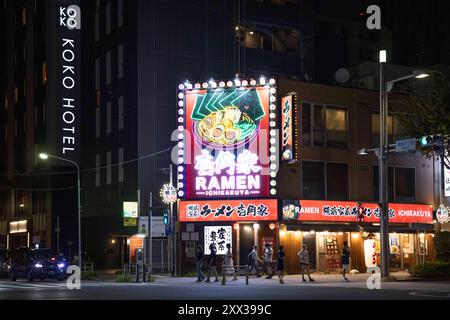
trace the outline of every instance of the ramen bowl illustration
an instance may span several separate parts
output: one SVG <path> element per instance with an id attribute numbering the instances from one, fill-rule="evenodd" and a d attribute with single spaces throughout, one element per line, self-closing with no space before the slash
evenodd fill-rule
<path id="1" fill-rule="evenodd" d="M 296 206 L 293 204 L 286 204 L 288 205 L 284 205 L 282 211 L 284 220 L 298 220 L 300 208 Z"/>
<path id="2" fill-rule="evenodd" d="M 234 106 L 227 106 L 222 110 L 212 112 L 194 124 L 194 132 L 197 142 L 201 143 L 205 143 L 213 147 L 230 146 L 239 146 L 254 139 L 257 135 L 258 127 L 254 120 L 245 112 L 238 107 Z"/>

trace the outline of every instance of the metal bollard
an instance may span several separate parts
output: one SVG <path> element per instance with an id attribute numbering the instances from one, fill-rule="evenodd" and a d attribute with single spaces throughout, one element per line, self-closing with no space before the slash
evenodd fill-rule
<path id="1" fill-rule="evenodd" d="M 222 266 L 222 285 L 225 285 L 226 281 L 226 275 L 225 268 L 226 267 Z"/>
<path id="2" fill-rule="evenodd" d="M 244 266 L 246 267 L 246 285 L 249 285 L 249 267 L 248 265 Z"/>
<path id="3" fill-rule="evenodd" d="M 139 283 L 139 267 L 136 263 L 136 283 Z"/>

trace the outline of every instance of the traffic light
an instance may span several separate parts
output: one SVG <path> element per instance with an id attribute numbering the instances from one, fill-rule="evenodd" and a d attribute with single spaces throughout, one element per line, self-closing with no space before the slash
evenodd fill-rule
<path id="1" fill-rule="evenodd" d="M 444 136 L 439 134 L 435 134 L 435 135 L 424 136 L 419 139 L 420 146 L 423 148 L 432 148 L 432 150 L 439 154 L 440 154 L 445 151 L 444 150 Z"/>
<path id="2" fill-rule="evenodd" d="M 166 209 L 163 213 L 163 221 L 165 225 L 168 225 L 169 223 L 169 215 L 167 210 Z"/>

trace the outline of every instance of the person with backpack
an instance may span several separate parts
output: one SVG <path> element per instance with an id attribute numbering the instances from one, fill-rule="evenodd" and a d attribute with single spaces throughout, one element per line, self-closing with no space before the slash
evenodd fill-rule
<path id="1" fill-rule="evenodd" d="M 342 252 L 341 253 L 341 257 L 342 271 L 343 279 L 347 282 L 349 281 L 347 277 L 346 278 L 346 273 L 349 269 L 350 263 L 350 256 L 351 254 L 349 246 L 347 241 L 344 241 L 343 244 Z"/>
<path id="2" fill-rule="evenodd" d="M 215 281 L 213 282 L 217 282 L 219 281 L 218 276 L 217 269 L 216 271 L 217 261 L 216 249 L 214 245 L 215 244 L 210 244 L 209 249 L 210 249 L 210 253 L 208 263 L 208 269 L 207 280 L 206 278 L 205 282 L 211 282 L 210 279 L 211 274 L 213 274 L 215 277 Z"/>
<path id="3" fill-rule="evenodd" d="M 261 277 L 258 263 L 262 263 L 262 262 L 258 255 L 257 250 L 258 246 L 256 244 L 253 248 L 253 250 L 249 253 L 248 257 L 249 273 L 254 269 L 255 269 L 257 277 Z"/>
<path id="4" fill-rule="evenodd" d="M 301 250 L 296 254 L 299 256 L 299 260 L 301 269 L 302 281 L 305 282 L 306 282 L 304 275 L 306 269 L 308 277 L 310 282 L 314 282 L 315 280 L 311 278 L 310 274 L 309 265 L 309 255 L 306 244 L 303 244 L 302 246 L 302 250 Z"/>
<path id="5" fill-rule="evenodd" d="M 199 244 L 197 247 L 196 256 L 196 260 L 197 278 L 197 282 L 200 282 L 204 281 L 206 277 L 205 276 L 202 271 L 202 269 L 204 261 L 204 254 L 203 247 Z"/>

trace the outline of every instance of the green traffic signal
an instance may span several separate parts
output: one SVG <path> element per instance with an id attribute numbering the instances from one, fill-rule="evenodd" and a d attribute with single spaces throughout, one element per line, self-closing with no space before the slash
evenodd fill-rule
<path id="1" fill-rule="evenodd" d="M 419 141 L 421 146 L 423 146 L 423 147 L 428 145 L 428 136 L 424 136 L 420 138 Z"/>

